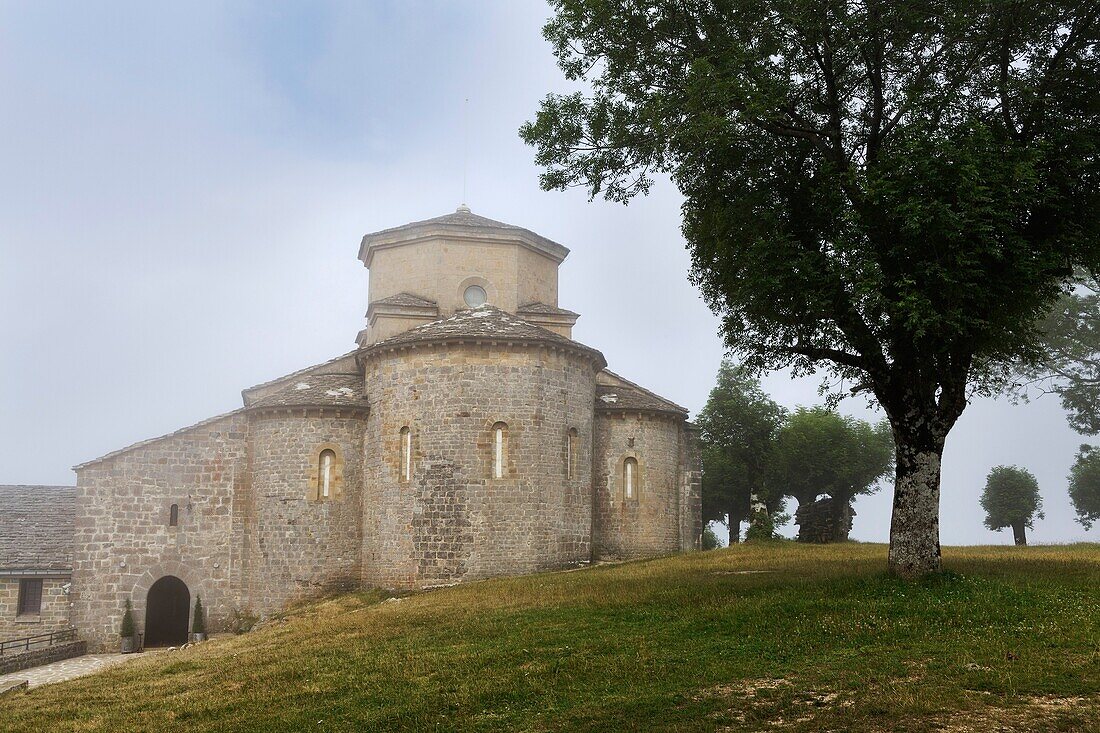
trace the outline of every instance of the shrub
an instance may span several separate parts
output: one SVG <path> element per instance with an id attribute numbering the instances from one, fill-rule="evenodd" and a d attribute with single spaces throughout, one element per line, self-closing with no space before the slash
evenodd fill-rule
<path id="1" fill-rule="evenodd" d="M 201 596 L 197 596 L 194 609 L 194 615 L 192 627 L 192 632 L 196 634 L 204 634 L 206 633 L 203 607 L 201 601 Z"/>
<path id="2" fill-rule="evenodd" d="M 136 636 L 135 626 L 132 613 L 132 609 L 130 599 L 125 599 L 125 608 L 120 629 L 120 637 L 125 638 Z"/>

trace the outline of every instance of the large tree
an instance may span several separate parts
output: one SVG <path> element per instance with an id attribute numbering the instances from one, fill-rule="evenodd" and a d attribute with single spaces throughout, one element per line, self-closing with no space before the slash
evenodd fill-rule
<path id="1" fill-rule="evenodd" d="M 1094 522 L 1100 521 L 1100 448 L 1088 445 L 1081 445 L 1069 477 L 1069 493 L 1079 521 L 1087 530 L 1091 528 Z"/>
<path id="2" fill-rule="evenodd" d="M 857 495 L 871 493 L 878 489 L 880 481 L 892 472 L 894 457 L 894 444 L 889 426 L 883 423 L 876 426 L 855 418 L 841 415 L 827 407 L 798 408 L 788 419 L 777 436 L 769 465 L 769 482 L 776 491 L 795 498 L 801 506 L 814 502 L 823 493 L 834 499 L 831 541 L 847 540 L 848 516 L 846 509 Z"/>
<path id="3" fill-rule="evenodd" d="M 1043 518 L 1042 503 L 1037 480 L 1029 471 L 1013 466 L 997 466 L 987 475 L 987 482 L 980 500 L 981 505 L 986 513 L 985 526 L 993 531 L 1008 528 L 1013 530 L 1015 545 L 1026 546 L 1026 528 L 1033 528 L 1033 523 L 1036 518 Z"/>
<path id="4" fill-rule="evenodd" d="M 699 429 L 702 448 L 703 477 L 702 481 L 703 517 L 705 522 L 718 521 L 728 524 L 731 542 L 738 541 L 740 522 L 749 519 L 751 496 L 764 496 L 764 477 L 775 436 L 785 417 L 785 411 L 762 390 L 757 380 L 742 368 L 725 359 L 719 369 L 716 384 L 695 421 Z"/>
<path id="5" fill-rule="evenodd" d="M 940 464 L 945 440 L 973 393 L 1001 390 L 1011 363 L 1038 360 L 1038 324 L 1077 267 L 1095 272 L 1100 258 L 1100 70 L 1097 2 L 967 0 L 550 0 L 556 13 L 543 29 L 567 78 L 587 83 L 587 91 L 545 97 L 536 119 L 520 131 L 537 150 L 544 189 L 584 186 L 591 193 L 622 202 L 648 190 L 653 174 L 668 174 L 684 196 L 683 229 L 692 257 L 692 277 L 722 321 L 725 341 L 750 369 L 791 368 L 797 375 L 826 370 L 835 385 L 873 395 L 888 415 L 896 442 L 896 475 L 888 562 L 896 574 L 915 576 L 940 569 L 939 522 Z"/>

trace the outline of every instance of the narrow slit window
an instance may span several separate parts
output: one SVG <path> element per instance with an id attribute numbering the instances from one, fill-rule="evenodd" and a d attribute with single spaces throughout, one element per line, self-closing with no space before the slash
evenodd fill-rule
<path id="1" fill-rule="evenodd" d="M 637 489 L 636 485 L 637 479 L 637 461 L 633 457 L 625 459 L 623 468 L 624 476 L 623 482 L 624 486 L 624 495 L 625 499 L 632 499 L 636 498 Z"/>
<path id="2" fill-rule="evenodd" d="M 566 468 L 567 478 L 572 479 L 575 474 L 575 468 L 578 432 L 575 428 L 571 428 L 568 432 L 566 444 Z"/>
<path id="3" fill-rule="evenodd" d="M 407 426 L 402 428 L 400 432 L 401 454 L 400 481 L 407 481 L 411 478 L 412 457 L 411 430 Z"/>
<path id="4" fill-rule="evenodd" d="M 320 498 L 323 500 L 329 499 L 332 494 L 334 479 L 335 452 L 330 449 L 326 449 L 321 452 L 320 457 L 319 475 L 320 481 Z"/>
<path id="5" fill-rule="evenodd" d="M 493 477 L 498 479 L 504 477 L 504 466 L 505 448 L 504 444 L 506 436 L 507 427 L 506 423 L 498 422 L 493 427 Z"/>
<path id="6" fill-rule="evenodd" d="M 21 579 L 19 587 L 18 615 L 39 615 L 41 611 L 43 581 L 40 579 Z"/>
<path id="7" fill-rule="evenodd" d="M 173 527 L 178 526 L 179 516 L 179 508 L 178 504 L 173 504 L 170 506 L 169 519 L 169 526 Z"/>

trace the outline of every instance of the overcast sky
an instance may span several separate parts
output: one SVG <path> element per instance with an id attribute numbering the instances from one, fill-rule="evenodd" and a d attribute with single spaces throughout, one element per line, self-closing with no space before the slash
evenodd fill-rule
<path id="1" fill-rule="evenodd" d="M 74 484 L 73 464 L 240 406 L 240 389 L 348 351 L 364 321 L 368 273 L 355 258 L 362 234 L 452 211 L 462 201 L 463 159 L 468 157 L 466 200 L 474 212 L 532 229 L 572 248 L 561 271 L 560 304 L 582 314 L 573 336 L 604 351 L 611 368 L 695 411 L 704 404 L 723 353 L 716 321 L 687 280 L 688 260 L 679 228 L 679 194 L 667 183 L 627 206 L 587 200 L 583 192 L 540 192 L 533 156 L 515 134 L 546 92 L 568 89 L 539 30 L 549 12 L 539 0 L 394 2 L 275 3 L 6 3 L 0 7 L 0 343 L 0 483 Z M 986 474 L 997 463 L 1027 466 L 1040 480 L 1047 516 L 1031 534 L 1033 542 L 1100 541 L 1100 526 L 1087 533 L 1073 519 L 1065 478 L 1081 438 L 1068 429 L 1057 401 L 1049 397 L 1027 406 L 981 400 L 971 405 L 950 437 L 944 462 L 941 528 L 943 544 L 1008 543 L 1012 534 L 985 530 L 977 500 Z M 890 494 L 885 491 L 859 500 L 853 538 L 880 541 L 888 537 Z M 816 383 L 776 374 L 765 379 L 765 387 L 788 408 L 817 402 Z M 468 107 L 468 156 L 463 156 L 464 107 Z M 841 409 L 874 418 L 854 400 Z"/>

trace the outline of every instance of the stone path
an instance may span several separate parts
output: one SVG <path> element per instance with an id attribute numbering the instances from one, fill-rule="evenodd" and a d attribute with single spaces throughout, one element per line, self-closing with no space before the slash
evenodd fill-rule
<path id="1" fill-rule="evenodd" d="M 15 672 L 5 675 L 0 675 L 0 685 L 19 680 L 27 680 L 30 687 L 59 682 L 94 673 L 111 666 L 142 657 L 148 654 L 126 654 L 112 653 L 110 654 L 89 654 Z"/>

